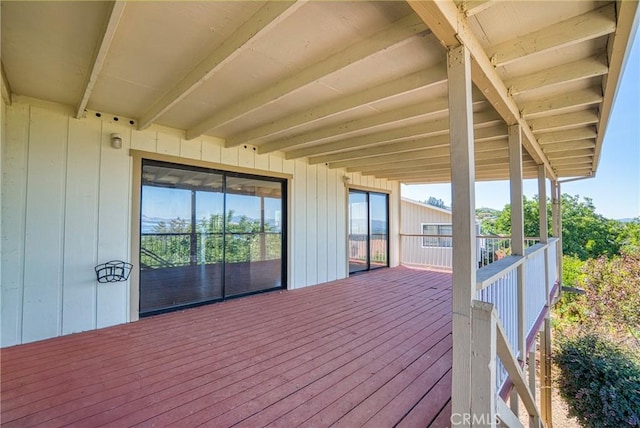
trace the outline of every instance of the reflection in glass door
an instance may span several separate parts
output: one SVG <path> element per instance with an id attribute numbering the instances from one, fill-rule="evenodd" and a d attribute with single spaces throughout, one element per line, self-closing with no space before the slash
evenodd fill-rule
<path id="1" fill-rule="evenodd" d="M 370 236 L 369 255 L 370 253 L 370 268 L 384 267 L 388 267 L 388 194 L 369 193 Z"/>
<path id="2" fill-rule="evenodd" d="M 349 240 L 348 244 L 349 274 L 388 266 L 388 195 L 379 193 L 355 190 L 351 189 L 349 193 Z"/>
<path id="3" fill-rule="evenodd" d="M 144 160 L 142 174 L 140 260 L 140 314 L 144 316 L 182 307 L 192 306 L 235 296 L 284 287 L 284 209 L 285 180 L 250 176 L 175 165 Z"/>

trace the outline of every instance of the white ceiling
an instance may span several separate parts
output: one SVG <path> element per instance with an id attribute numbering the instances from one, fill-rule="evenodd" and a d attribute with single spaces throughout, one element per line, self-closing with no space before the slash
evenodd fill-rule
<path id="1" fill-rule="evenodd" d="M 185 130 L 189 139 L 205 134 L 225 139 L 227 145 L 252 144 L 262 153 L 279 150 L 288 158 L 309 157 L 309 161 L 405 182 L 449 182 L 446 50 L 409 3 L 395 1 L 319 2 L 74 2 L 27 2 L 2 0 L 2 64 L 12 93 L 134 118 L 141 127 L 154 123 Z M 494 58 L 495 71 L 508 89 L 535 140 L 525 155 L 525 177 L 535 177 L 538 164 L 546 163 L 557 177 L 588 176 L 596 172 L 603 130 L 606 124 L 637 9 L 637 2 L 557 1 L 481 1 L 457 4 L 460 16 L 489 59 Z M 506 123 L 477 90 L 475 94 L 477 178 L 481 180 L 508 178 Z M 86 86 L 95 63 L 94 85 Z"/>

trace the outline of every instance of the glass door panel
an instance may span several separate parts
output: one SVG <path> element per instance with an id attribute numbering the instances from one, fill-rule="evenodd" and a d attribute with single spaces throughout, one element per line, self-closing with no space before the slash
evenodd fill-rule
<path id="1" fill-rule="evenodd" d="M 283 185 L 281 181 L 270 181 L 252 178 L 228 176 L 226 181 L 225 254 L 225 296 L 234 296 L 281 287 L 282 286 L 283 266 L 282 252 L 283 244 L 282 210 L 283 206 Z"/>
<path id="2" fill-rule="evenodd" d="M 379 193 L 354 190 L 349 190 L 349 240 L 348 244 L 349 274 L 388 266 L 388 195 Z"/>
<path id="3" fill-rule="evenodd" d="M 171 308 L 201 303 L 222 298 L 222 258 L 216 248 L 221 248 L 221 231 L 215 229 L 222 216 L 222 175 L 204 171 L 175 168 L 151 162 L 144 162 L 142 176 L 140 259 L 140 311 L 142 315 L 161 311 Z"/>
<path id="4" fill-rule="evenodd" d="M 388 195 L 377 193 L 369 193 L 369 200 L 370 226 L 370 244 L 369 248 L 370 260 L 370 269 L 388 266 Z"/>
<path id="5" fill-rule="evenodd" d="M 368 249 L 369 243 L 368 198 L 368 193 L 351 190 L 349 192 L 349 238 L 348 247 L 349 273 L 364 271 L 369 269 Z"/>

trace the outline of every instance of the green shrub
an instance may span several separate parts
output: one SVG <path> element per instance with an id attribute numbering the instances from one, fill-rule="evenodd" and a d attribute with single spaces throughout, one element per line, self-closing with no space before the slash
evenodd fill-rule
<path id="1" fill-rule="evenodd" d="M 559 349 L 555 357 L 555 361 L 560 370 L 559 383 L 559 392 L 569 406 L 569 414 L 576 417 L 582 426 L 590 428 L 621 427 L 640 427 L 640 365 L 620 348 L 594 335 L 559 340 Z"/>

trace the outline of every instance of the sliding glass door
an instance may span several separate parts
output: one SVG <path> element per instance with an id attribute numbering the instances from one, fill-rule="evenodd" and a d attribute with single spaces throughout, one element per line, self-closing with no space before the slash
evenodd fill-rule
<path id="1" fill-rule="evenodd" d="M 140 261 L 140 314 L 147 315 L 261 291 L 285 287 L 284 244 L 285 184 L 284 180 L 181 166 L 144 160 L 142 178 Z"/>
<path id="2" fill-rule="evenodd" d="M 349 273 L 355 273 L 381 267 L 388 267 L 389 242 L 388 237 L 388 195 L 380 193 L 363 191 L 351 189 L 349 193 L 349 240 L 348 245 Z"/>

